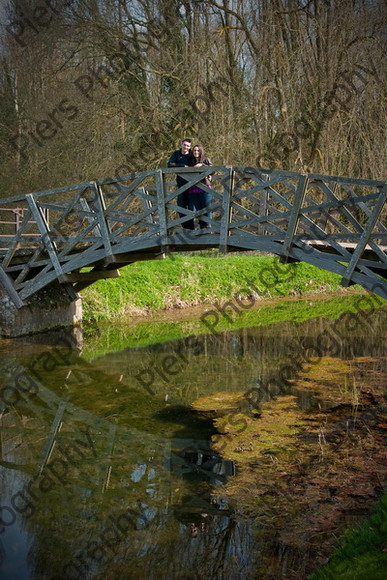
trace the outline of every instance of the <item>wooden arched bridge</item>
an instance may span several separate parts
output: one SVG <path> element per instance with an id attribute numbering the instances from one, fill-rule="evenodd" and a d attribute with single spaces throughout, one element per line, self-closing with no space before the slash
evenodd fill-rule
<path id="1" fill-rule="evenodd" d="M 341 275 L 344 287 L 355 283 L 387 299 L 387 271 L 386 182 L 242 167 L 221 167 L 160 169 L 2 199 L 0 213 L 0 281 L 18 308 L 26 299 L 57 280 L 73 295 L 98 279 L 119 276 L 119 268 L 139 260 L 157 259 L 169 252 L 195 250 L 218 247 L 222 252 L 256 250 L 276 254 L 284 261 L 302 261 Z M 176 197 L 195 184 L 212 196 L 210 206 L 198 211 L 180 208 Z M 186 229 L 193 220 L 208 224 L 207 228 Z M 176 184 L 177 175 L 187 180 L 178 189 Z M 212 174 L 212 188 L 207 187 L 205 178 Z"/>

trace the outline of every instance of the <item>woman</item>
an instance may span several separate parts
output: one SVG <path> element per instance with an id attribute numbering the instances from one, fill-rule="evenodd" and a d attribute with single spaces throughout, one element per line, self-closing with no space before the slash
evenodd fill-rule
<path id="1" fill-rule="evenodd" d="M 210 205 L 212 195 L 195 185 L 189 189 L 189 209 L 199 211 Z M 194 167 L 212 166 L 212 163 L 208 157 L 206 157 L 204 149 L 200 144 L 196 144 L 191 151 L 194 158 Z M 211 176 L 208 176 L 201 181 L 208 187 L 211 187 Z M 201 229 L 210 227 L 209 223 L 199 219 L 199 225 Z M 211 212 L 203 214 L 207 217 L 211 218 Z"/>

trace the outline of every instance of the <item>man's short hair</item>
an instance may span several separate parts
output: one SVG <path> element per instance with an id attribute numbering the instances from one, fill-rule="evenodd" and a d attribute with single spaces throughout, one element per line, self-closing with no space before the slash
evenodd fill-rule
<path id="1" fill-rule="evenodd" d="M 192 143 L 192 140 L 189 138 L 183 138 L 182 140 L 182 144 L 183 142 L 187 142 Z"/>

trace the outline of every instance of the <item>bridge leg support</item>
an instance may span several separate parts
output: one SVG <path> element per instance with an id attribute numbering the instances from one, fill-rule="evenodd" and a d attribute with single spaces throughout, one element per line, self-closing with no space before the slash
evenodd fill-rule
<path id="1" fill-rule="evenodd" d="M 342 278 L 341 282 L 340 280 L 340 285 L 344 287 L 348 287 L 353 285 L 356 283 L 351 280 L 344 278 Z"/>
<path id="2" fill-rule="evenodd" d="M 0 337 L 8 337 L 10 338 L 44 332 L 57 328 L 73 327 L 81 324 L 82 318 L 82 305 L 80 297 L 75 300 L 71 298 L 65 288 L 64 288 L 57 282 L 44 288 L 28 299 L 24 300 L 24 305 L 18 308 L 4 287 L 0 284 Z"/>
<path id="3" fill-rule="evenodd" d="M 284 255 L 280 255 L 279 258 L 280 263 L 286 264 L 289 263 L 299 263 L 300 261 L 300 260 L 293 258 L 289 256 Z"/>

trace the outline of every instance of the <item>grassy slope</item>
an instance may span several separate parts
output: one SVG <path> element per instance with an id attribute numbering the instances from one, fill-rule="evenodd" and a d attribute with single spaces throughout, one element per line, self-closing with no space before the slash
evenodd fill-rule
<path id="1" fill-rule="evenodd" d="M 121 269 L 121 277 L 117 279 L 101 280 L 82 292 L 85 318 L 103 319 L 143 311 L 154 311 L 175 306 L 180 307 L 205 303 L 209 304 L 231 298 L 239 291 L 245 296 L 252 292 L 251 284 L 246 283 L 246 278 L 250 279 L 263 297 L 276 297 L 300 294 L 327 293 L 341 289 L 339 276 L 303 263 L 288 265 L 279 264 L 278 259 L 270 256 L 244 255 L 234 255 L 218 256 L 204 254 L 193 256 L 177 254 L 162 260 L 136 263 Z"/>

